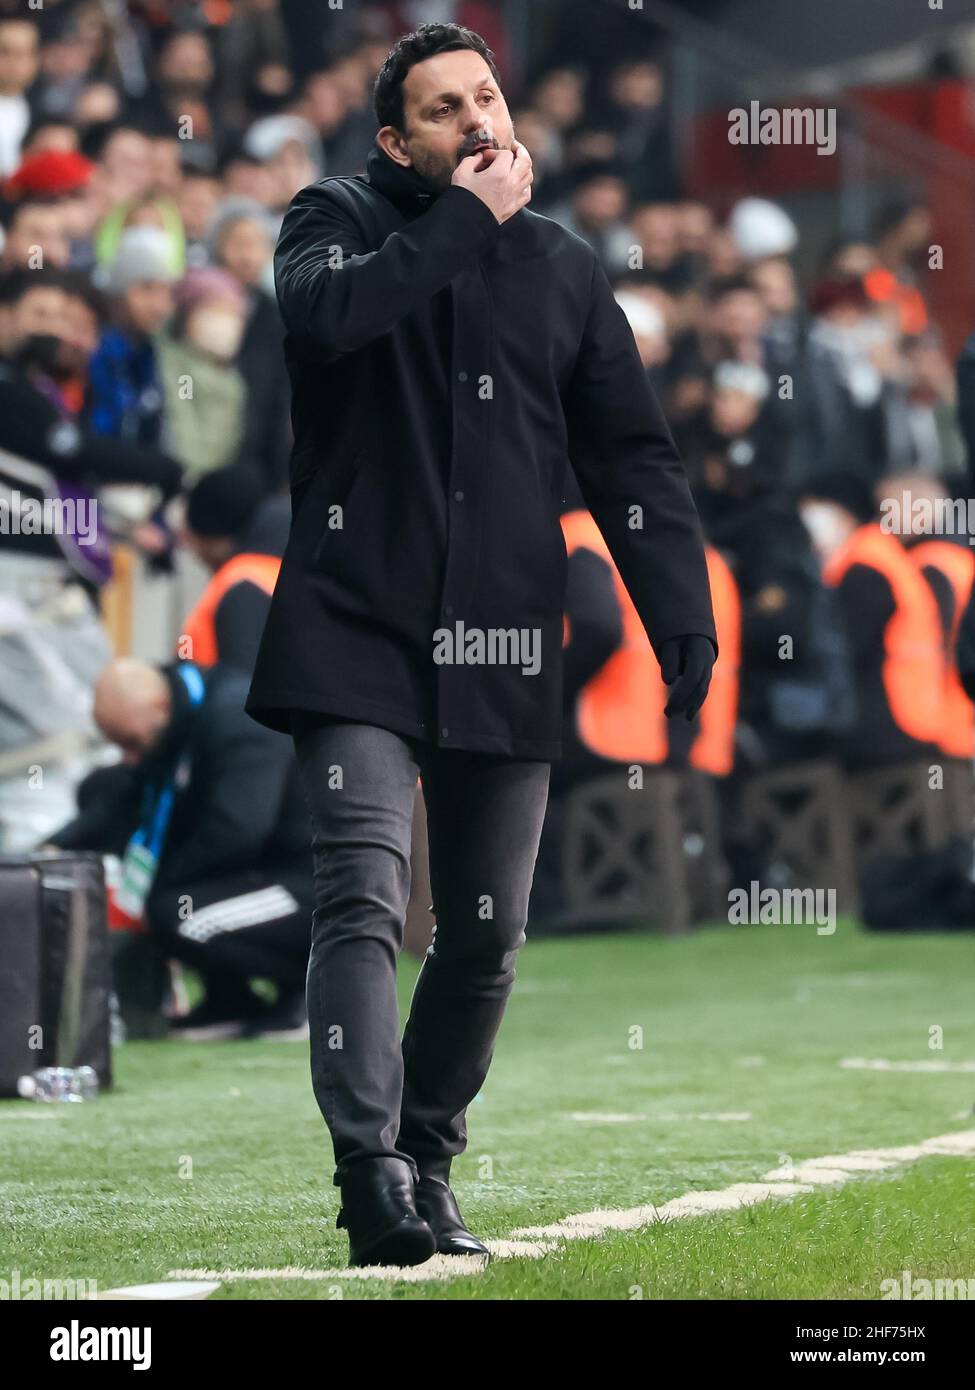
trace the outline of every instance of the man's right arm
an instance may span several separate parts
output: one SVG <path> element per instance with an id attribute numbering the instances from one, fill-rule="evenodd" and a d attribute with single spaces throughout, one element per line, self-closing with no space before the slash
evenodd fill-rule
<path id="1" fill-rule="evenodd" d="M 436 197 L 428 211 L 389 235 L 379 250 L 366 250 L 360 232 L 336 191 L 326 183 L 307 186 L 294 198 L 285 216 L 274 259 L 277 298 L 288 332 L 311 338 L 332 357 L 355 351 L 392 328 L 404 316 L 421 307 L 495 243 L 501 224 L 484 201 L 468 189 L 452 184 Z"/>

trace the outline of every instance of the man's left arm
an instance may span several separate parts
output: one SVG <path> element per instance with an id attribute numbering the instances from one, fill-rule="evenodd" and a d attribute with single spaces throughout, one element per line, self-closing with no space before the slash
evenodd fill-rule
<path id="1" fill-rule="evenodd" d="M 703 701 L 717 645 L 702 532 L 682 463 L 639 354 L 629 324 L 600 265 L 594 259 L 587 319 L 572 375 L 563 395 L 570 461 L 585 500 L 607 544 L 660 663 L 664 681 L 673 685 L 667 712 L 693 714 Z"/>

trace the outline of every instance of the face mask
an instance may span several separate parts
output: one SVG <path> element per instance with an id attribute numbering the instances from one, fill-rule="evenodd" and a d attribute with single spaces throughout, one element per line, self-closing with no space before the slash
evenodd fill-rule
<path id="1" fill-rule="evenodd" d="M 30 334 L 22 341 L 16 353 L 17 360 L 22 367 L 39 370 L 54 378 L 64 377 L 71 374 L 71 368 L 64 363 L 62 339 L 52 334 Z"/>
<path id="2" fill-rule="evenodd" d="M 220 310 L 203 309 L 194 314 L 188 326 L 188 336 L 195 345 L 205 352 L 223 361 L 230 361 L 236 356 L 239 349 L 243 331 L 243 323 L 238 315 Z"/>

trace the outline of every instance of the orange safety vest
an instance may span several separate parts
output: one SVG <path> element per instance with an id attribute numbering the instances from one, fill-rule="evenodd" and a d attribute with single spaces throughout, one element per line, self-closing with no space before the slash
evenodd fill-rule
<path id="1" fill-rule="evenodd" d="M 923 298 L 917 290 L 904 284 L 890 271 L 882 267 L 876 267 L 864 275 L 863 284 L 868 297 L 877 303 L 894 305 L 897 310 L 900 329 L 907 335 L 915 335 L 925 331 L 929 322 Z"/>
<path id="2" fill-rule="evenodd" d="M 188 636 L 190 644 L 185 656 L 201 667 L 209 667 L 217 663 L 216 615 L 219 605 L 228 590 L 239 583 L 252 582 L 270 597 L 273 592 L 281 564 L 279 557 L 256 553 L 241 553 L 230 558 L 216 571 L 184 623 L 180 643 Z"/>
<path id="3" fill-rule="evenodd" d="M 933 593 L 914 561 L 896 537 L 883 531 L 877 522 L 859 526 L 824 566 L 824 580 L 837 586 L 852 565 L 862 565 L 876 570 L 885 578 L 893 594 L 895 610 L 884 632 L 883 688 L 892 718 L 904 734 L 918 741 L 938 743 L 940 739 L 944 666 L 939 610 Z"/>
<path id="4" fill-rule="evenodd" d="M 575 724 L 581 741 L 597 756 L 614 761 L 662 765 L 668 754 L 667 722 L 664 711 L 669 693 L 642 623 L 596 523 L 588 511 L 578 510 L 561 517 L 567 555 L 581 546 L 594 552 L 610 566 L 623 623 L 622 644 L 579 693 Z M 733 765 L 740 657 L 740 602 L 733 574 L 716 550 L 707 545 L 706 556 L 719 648 L 708 697 L 700 713 L 700 728 L 690 751 L 690 765 L 716 776 L 728 775 Z M 564 645 L 569 639 L 569 621 L 564 619 Z"/>
<path id="5" fill-rule="evenodd" d="M 975 709 L 963 689 L 954 658 L 960 621 L 969 601 L 975 576 L 975 558 L 970 548 L 942 540 L 929 540 L 911 548 L 908 553 L 922 569 L 927 566 L 938 569 L 949 581 L 954 595 L 954 610 L 948 646 L 951 656 L 947 664 L 943 696 L 944 700 L 940 746 L 949 756 L 971 759 L 975 754 Z"/>

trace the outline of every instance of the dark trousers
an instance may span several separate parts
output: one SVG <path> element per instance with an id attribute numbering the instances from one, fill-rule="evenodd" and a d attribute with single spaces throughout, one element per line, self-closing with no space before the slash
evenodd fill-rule
<path id="1" fill-rule="evenodd" d="M 201 974 L 209 1002 L 230 1004 L 249 994 L 248 981 L 259 977 L 275 982 L 281 994 L 290 994 L 304 985 L 310 938 L 308 919 L 312 896 L 310 865 L 287 863 L 226 874 L 153 893 L 145 906 L 150 930 L 162 953 L 192 966 Z"/>
<path id="2" fill-rule="evenodd" d="M 336 1185 L 353 1162 L 371 1156 L 400 1157 L 418 1172 L 447 1177 L 452 1159 L 466 1148 L 466 1108 L 484 1083 L 514 977 L 516 952 L 524 942 L 529 894 L 547 798 L 550 763 L 438 748 L 371 725 L 325 716 L 297 715 L 293 736 L 312 823 L 316 898 L 307 981 L 313 1089 L 334 1143 Z M 426 806 L 435 929 L 416 984 L 401 1042 L 395 978 L 411 883 L 411 824 L 418 775 L 422 780 Z"/>

